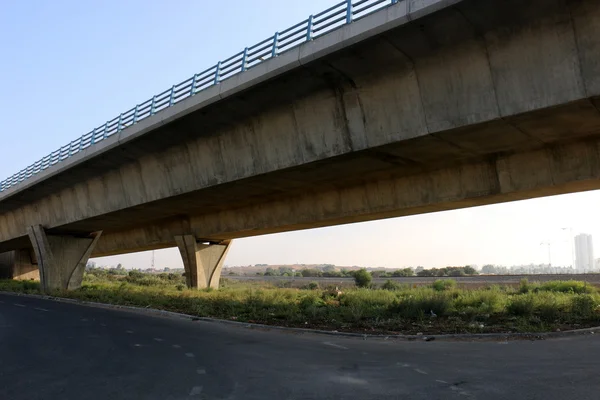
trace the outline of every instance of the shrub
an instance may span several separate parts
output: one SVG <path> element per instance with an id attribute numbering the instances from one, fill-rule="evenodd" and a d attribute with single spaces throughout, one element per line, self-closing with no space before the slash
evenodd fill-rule
<path id="1" fill-rule="evenodd" d="M 597 299 L 590 295 L 586 294 L 580 294 L 582 295 L 577 295 L 571 298 L 571 312 L 576 316 L 584 318 L 589 319 L 595 316 L 597 312 L 599 305 Z"/>
<path id="2" fill-rule="evenodd" d="M 452 289 L 456 287 L 456 281 L 451 279 L 438 279 L 432 284 L 432 288 L 437 291 L 444 291 Z"/>
<path id="3" fill-rule="evenodd" d="M 376 291 L 365 289 L 358 289 L 343 293 L 340 297 L 340 304 L 345 310 L 346 315 L 353 320 L 359 320 L 363 318 L 371 318 L 384 317 L 388 316 L 390 310 L 397 302 L 397 295 L 389 291 Z"/>
<path id="4" fill-rule="evenodd" d="M 594 293 L 598 291 L 591 285 L 588 285 L 587 282 L 571 280 L 568 281 L 549 281 L 544 283 L 539 286 L 539 290 L 546 291 L 568 293 L 575 293 L 579 294 L 590 293 Z"/>
<path id="5" fill-rule="evenodd" d="M 527 278 L 524 278 L 520 280 L 519 292 L 523 294 L 528 293 L 530 292 L 531 288 L 531 286 Z"/>
<path id="6" fill-rule="evenodd" d="M 367 270 L 363 268 L 363 269 L 359 270 L 354 273 L 354 277 L 356 286 L 360 288 L 365 288 L 370 286 L 372 279 L 372 277 Z"/>
<path id="7" fill-rule="evenodd" d="M 438 316 L 446 316 L 452 311 L 453 303 L 450 294 L 437 292 L 431 289 L 420 289 L 414 291 L 409 295 L 403 298 L 397 305 L 394 311 L 404 318 L 421 319 L 432 314 L 431 312 Z"/>
<path id="8" fill-rule="evenodd" d="M 319 284 L 316 282 L 310 282 L 308 285 L 308 289 L 311 290 L 315 290 L 319 289 Z"/>
<path id="9" fill-rule="evenodd" d="M 467 314 L 490 314 L 502 312 L 504 309 L 507 296 L 498 289 L 494 288 L 493 289 L 483 290 L 461 291 L 455 301 L 455 307 L 457 312 L 463 312 Z"/>
<path id="10" fill-rule="evenodd" d="M 401 285 L 389 279 L 380 287 L 385 290 L 389 290 L 393 291 L 402 289 L 401 288 Z"/>
<path id="11" fill-rule="evenodd" d="M 531 294 L 524 294 L 522 295 L 514 295 L 508 303 L 507 308 L 507 312 L 512 315 L 517 316 L 529 316 L 533 315 L 535 309 L 535 305 L 534 300 Z"/>

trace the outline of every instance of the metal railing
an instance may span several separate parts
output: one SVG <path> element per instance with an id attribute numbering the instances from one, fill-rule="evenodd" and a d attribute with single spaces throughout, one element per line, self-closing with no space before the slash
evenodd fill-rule
<path id="1" fill-rule="evenodd" d="M 107 138 L 112 136 L 146 118 L 155 114 L 224 80 L 249 69 L 284 52 L 374 12 L 397 3 L 401 0 L 344 0 L 321 12 L 310 16 L 305 20 L 274 35 L 242 51 L 183 81 L 139 104 L 46 156 L 15 174 L 0 182 L 0 193 L 59 163 Z"/>

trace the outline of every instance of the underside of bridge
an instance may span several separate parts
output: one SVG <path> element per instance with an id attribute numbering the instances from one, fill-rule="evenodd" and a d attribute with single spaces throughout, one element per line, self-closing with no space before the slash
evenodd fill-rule
<path id="1" fill-rule="evenodd" d="M 67 264 L 77 271 L 88 252 L 92 257 L 178 246 L 184 260 L 189 286 L 218 286 L 219 271 L 232 239 L 257 235 L 476 206 L 600 188 L 600 4 L 590 0 L 544 0 L 520 1 L 466 0 L 326 54 L 273 77 L 178 118 L 43 181 L 0 200 L 0 251 L 27 251 L 33 246 L 31 227 L 38 227 L 38 237 L 59 237 L 70 243 L 84 243 Z M 303 46 L 324 47 L 372 20 L 376 21 L 381 11 Z M 72 283 L 63 277 L 59 287 L 77 287 L 77 273 Z M 53 238 L 46 247 L 61 251 Z M 291 50 L 274 63 L 296 54 Z"/>

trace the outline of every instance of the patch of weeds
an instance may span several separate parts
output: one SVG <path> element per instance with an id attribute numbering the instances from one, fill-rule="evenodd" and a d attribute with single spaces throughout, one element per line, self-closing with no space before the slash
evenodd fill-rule
<path id="1" fill-rule="evenodd" d="M 439 279 L 435 281 L 434 281 L 432 285 L 432 288 L 436 291 L 447 291 L 456 288 L 456 281 L 452 279 Z"/>

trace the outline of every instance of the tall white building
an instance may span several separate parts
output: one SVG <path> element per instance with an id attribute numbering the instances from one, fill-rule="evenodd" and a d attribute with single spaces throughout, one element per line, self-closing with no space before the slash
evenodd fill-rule
<path id="1" fill-rule="evenodd" d="M 577 272 L 588 272 L 593 270 L 595 266 L 594 261 L 594 256 L 592 238 L 591 234 L 585 234 L 583 233 L 576 236 L 575 238 L 576 268 Z"/>

